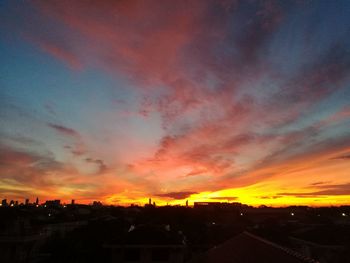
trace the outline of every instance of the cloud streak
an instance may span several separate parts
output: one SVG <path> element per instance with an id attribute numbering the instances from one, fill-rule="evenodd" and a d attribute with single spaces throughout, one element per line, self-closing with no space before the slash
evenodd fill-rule
<path id="1" fill-rule="evenodd" d="M 179 200 L 188 198 L 192 195 L 197 193 L 195 192 L 184 191 L 182 192 L 171 192 L 163 194 L 156 194 L 156 196 L 161 197 L 169 198 L 174 199 L 181 199 Z"/>
<path id="2" fill-rule="evenodd" d="M 80 136 L 78 132 L 73 129 L 60 125 L 56 124 L 48 123 L 48 126 L 54 129 L 61 134 L 67 136 L 76 137 L 74 138 L 79 138 Z"/>

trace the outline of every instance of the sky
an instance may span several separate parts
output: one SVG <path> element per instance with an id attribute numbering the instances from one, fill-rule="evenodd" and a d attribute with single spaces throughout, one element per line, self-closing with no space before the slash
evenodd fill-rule
<path id="1" fill-rule="evenodd" d="M 149 197 L 159 205 L 200 201 L 239 202 L 256 206 L 310 205 L 315 206 L 350 204 L 350 1 L 225 1 L 194 0 L 136 1 L 18 1 L 0 1 L 0 198 L 15 199 L 60 199 L 64 202 L 74 199 L 80 203 L 90 203 L 95 200 L 114 205 L 145 204 Z"/>

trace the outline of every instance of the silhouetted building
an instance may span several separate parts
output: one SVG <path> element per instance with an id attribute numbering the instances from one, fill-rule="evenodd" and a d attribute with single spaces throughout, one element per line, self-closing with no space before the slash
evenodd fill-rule
<path id="1" fill-rule="evenodd" d="M 47 200 L 45 203 L 46 206 L 49 207 L 56 207 L 60 206 L 60 200 Z"/>
<path id="2" fill-rule="evenodd" d="M 222 203 L 220 202 L 194 202 L 194 207 L 196 208 L 201 207 L 216 206 L 221 206 Z"/>
<path id="3" fill-rule="evenodd" d="M 25 205 L 29 205 L 29 199 L 27 199 L 29 198 L 25 199 Z"/>
<path id="4" fill-rule="evenodd" d="M 98 207 L 102 206 L 102 203 L 99 201 L 93 201 L 93 205 L 92 203 L 93 206 L 98 206 Z"/>
<path id="5" fill-rule="evenodd" d="M 132 224 L 124 241 L 120 243 L 114 243 L 106 244 L 105 248 L 109 249 L 112 257 L 112 262 L 175 262 L 184 262 L 186 247 L 184 244 L 184 236 L 174 231 L 170 231 L 170 226 L 147 225 L 133 226 Z"/>
<path id="6" fill-rule="evenodd" d="M 37 205 L 39 205 L 39 200 L 37 196 L 35 203 Z"/>
<path id="7" fill-rule="evenodd" d="M 71 205 L 75 205 L 75 200 L 73 198 L 71 201 Z"/>
<path id="8" fill-rule="evenodd" d="M 295 263 L 318 263 L 316 261 L 284 247 L 278 245 L 247 232 L 244 232 L 240 234 L 198 256 L 190 261 L 192 263 L 212 263 L 216 262 L 227 263 L 242 263 L 240 262 L 249 263 L 261 262 L 268 263 L 272 262 Z"/>
<path id="9" fill-rule="evenodd" d="M 7 203 L 7 199 L 3 199 L 1 203 L 3 207 L 4 206 L 5 206 L 9 205 Z"/>
<path id="10" fill-rule="evenodd" d="M 15 236 L 9 236 L 11 237 L 4 236 L 0 237 L 0 255 L 1 263 L 28 262 L 28 260 L 32 255 L 32 253 L 37 244 L 44 242 L 47 235 L 43 233 L 35 233 L 35 234 Z"/>

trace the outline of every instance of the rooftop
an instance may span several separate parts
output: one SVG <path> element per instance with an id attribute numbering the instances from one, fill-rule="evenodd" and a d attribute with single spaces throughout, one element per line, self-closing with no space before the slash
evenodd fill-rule
<path id="1" fill-rule="evenodd" d="M 264 239 L 247 232 L 243 232 L 220 245 L 209 250 L 198 257 L 190 261 L 191 263 L 195 263 L 199 262 L 204 263 L 218 262 L 225 263 L 271 263 L 275 262 L 292 263 L 316 263 L 318 262 L 291 250 L 280 246 Z"/>

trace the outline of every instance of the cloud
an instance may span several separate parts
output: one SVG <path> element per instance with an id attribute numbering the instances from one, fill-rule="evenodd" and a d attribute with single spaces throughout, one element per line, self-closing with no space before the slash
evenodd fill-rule
<path id="1" fill-rule="evenodd" d="M 8 198 L 15 198 L 20 199 L 29 197 L 33 198 L 37 196 L 41 199 L 59 198 L 64 200 L 68 200 L 72 198 L 82 200 L 88 200 L 106 195 L 105 190 L 101 182 L 97 181 L 95 178 L 80 172 L 70 163 L 57 161 L 53 153 L 43 150 L 37 153 L 13 148 L 5 145 L 0 145 L 0 194 Z M 113 187 L 118 191 L 118 187 L 114 187 L 114 182 L 115 178 L 111 178 L 104 174 L 106 167 L 101 160 L 89 159 L 90 170 L 96 171 L 103 179 L 103 185 L 107 182 L 109 187 Z M 118 185 L 125 186 L 124 180 L 119 180 Z"/>
<path id="2" fill-rule="evenodd" d="M 176 199 L 182 199 L 189 198 L 191 195 L 196 194 L 197 194 L 197 192 L 185 191 L 181 192 L 171 192 L 163 194 L 156 194 L 156 196 L 161 197 Z"/>
<path id="3" fill-rule="evenodd" d="M 69 139 L 73 139 L 73 145 L 67 145 L 63 146 L 64 148 L 68 150 L 75 156 L 81 156 L 87 153 L 86 145 L 83 141 L 81 134 L 77 131 L 71 128 L 61 125 L 49 123 L 47 125 L 58 132 L 60 134 L 64 136 Z"/>
<path id="4" fill-rule="evenodd" d="M 339 159 L 337 160 L 350 160 L 350 153 L 346 153 L 348 154 L 344 154 L 331 158 L 331 159 L 335 160 Z"/>
<path id="5" fill-rule="evenodd" d="M 240 199 L 238 198 L 240 197 L 228 196 L 222 196 L 218 197 L 210 197 L 210 199 L 217 200 L 221 200 L 232 201 Z"/>
<path id="6" fill-rule="evenodd" d="M 59 133 L 66 136 L 70 136 L 76 138 L 80 138 L 80 134 L 75 130 L 71 128 L 65 127 L 66 126 L 56 124 L 48 123 L 48 126 L 52 128 L 58 132 Z"/>
<path id="7" fill-rule="evenodd" d="M 302 103 L 306 103 L 306 105 L 311 105 L 339 89 L 342 88 L 345 81 L 349 79 L 350 65 L 350 56 L 344 43 L 340 40 L 336 40 L 329 48 L 312 62 L 314 63 L 309 63 L 303 66 L 301 70 L 296 75 L 289 77 L 289 81 L 286 82 L 284 86 L 272 99 L 279 103 L 286 103 L 290 104 L 292 102 L 300 104 Z M 314 98 L 311 101 L 310 98 Z"/>
<path id="8" fill-rule="evenodd" d="M 47 42 L 43 41 L 37 41 L 39 46 L 45 51 L 51 54 L 58 59 L 61 60 L 66 63 L 73 69 L 77 70 L 81 69 L 82 66 L 80 62 L 74 54 L 52 43 Z"/>
<path id="9" fill-rule="evenodd" d="M 283 197 L 279 195 L 273 195 L 271 196 L 259 196 L 256 198 L 263 199 L 277 199 Z"/>
<path id="10" fill-rule="evenodd" d="M 97 173 L 103 173 L 107 168 L 106 164 L 101 160 L 99 159 L 85 158 L 85 160 L 87 163 L 94 164 L 96 165 L 98 169 Z"/>
<path id="11" fill-rule="evenodd" d="M 315 191 L 311 192 L 299 193 L 280 193 L 277 195 L 287 196 L 306 197 L 328 196 L 345 195 L 350 195 L 350 183 L 345 183 L 347 184 L 331 185 L 323 185 L 323 184 L 318 186 L 319 189 L 325 189 L 323 190 Z"/>
<path id="12" fill-rule="evenodd" d="M 51 152 L 47 152 L 44 154 L 35 153 L 22 150 L 18 150 L 5 145 L 0 145 L 0 178 L 14 180 L 23 184 L 32 185 L 45 185 L 46 177 L 46 173 L 54 171 L 59 171 L 63 169 L 63 164 L 55 160 Z"/>
<path id="13" fill-rule="evenodd" d="M 338 111 L 332 114 L 318 123 L 317 122 L 316 126 L 323 127 L 325 126 L 334 124 L 339 122 L 343 120 L 347 120 L 350 119 L 350 108 L 349 106 L 345 106 Z"/>
<path id="14" fill-rule="evenodd" d="M 75 145 L 71 146 L 70 145 L 66 145 L 65 144 L 64 149 L 70 150 L 68 151 L 75 156 L 81 156 L 85 154 L 86 154 L 86 149 L 84 144 L 80 141 L 78 141 Z"/>
<path id="15" fill-rule="evenodd" d="M 328 184 L 331 182 L 329 181 L 318 181 L 320 182 L 315 182 L 310 184 L 310 186 L 317 186 L 321 185 Z"/>

